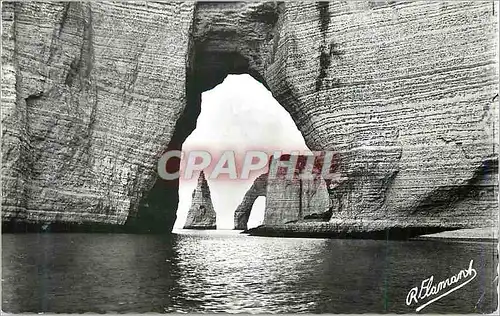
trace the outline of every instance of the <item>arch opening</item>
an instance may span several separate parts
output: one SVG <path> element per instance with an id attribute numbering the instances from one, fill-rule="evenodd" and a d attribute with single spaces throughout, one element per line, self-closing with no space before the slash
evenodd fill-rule
<path id="1" fill-rule="evenodd" d="M 182 146 L 184 157 L 180 164 L 181 175 L 185 172 L 188 152 L 195 150 L 203 150 L 209 152 L 212 157 L 211 165 L 203 170 L 209 189 L 214 209 L 217 215 L 217 229 L 235 229 L 234 213 L 245 199 L 246 195 L 258 177 L 267 171 L 267 167 L 261 170 L 250 173 L 248 179 L 240 179 L 239 174 L 246 152 L 250 150 L 264 151 L 270 155 L 278 150 L 284 153 L 298 152 L 303 153 L 309 151 L 302 135 L 289 114 L 273 97 L 267 88 L 253 77 L 248 74 L 232 75 L 227 76 L 224 81 L 213 89 L 203 93 L 199 115 L 192 133 L 187 137 Z M 184 227 L 189 212 L 199 209 L 199 200 L 193 203 L 193 198 L 199 188 L 199 181 L 200 173 L 196 172 L 189 180 L 181 176 L 179 186 L 179 202 L 177 212 L 177 218 L 174 228 L 178 229 Z M 213 178 L 213 168 L 223 153 L 228 151 L 234 153 L 238 172 L 238 179 L 230 179 L 223 175 Z M 258 203 L 254 203 L 258 195 L 245 207 L 249 207 L 247 221 L 251 218 L 253 222 L 264 216 L 264 200 L 260 199 Z"/>
<path id="2" fill-rule="evenodd" d="M 247 229 L 249 229 L 254 228 L 259 226 L 263 223 L 264 219 L 264 212 L 261 210 L 264 210 L 266 202 L 266 197 L 264 196 L 259 196 L 255 201 L 253 204 L 247 224 Z"/>
<path id="3" fill-rule="evenodd" d="M 169 143 L 165 145 L 165 150 L 181 150 L 184 142 L 196 127 L 197 119 L 201 110 L 202 93 L 214 88 L 224 80 L 229 74 L 248 74 L 267 88 L 267 84 L 263 76 L 267 65 L 273 59 L 272 52 L 279 38 L 277 31 L 279 24 L 279 15 L 282 5 L 278 3 L 233 3 L 229 5 L 222 5 L 215 3 L 198 3 L 192 27 L 186 69 L 186 105 L 174 128 L 174 132 Z M 180 184 L 178 179 L 168 181 L 159 178 L 151 180 L 150 189 L 145 192 L 138 192 L 138 207 L 136 212 L 129 214 L 126 225 L 130 230 L 145 232 L 164 232 L 171 231 L 174 225 L 179 199 L 178 189 Z M 180 167 L 180 160 L 171 159 L 166 169 L 170 172 L 176 172 Z M 234 21 L 231 25 L 217 23 L 221 13 L 229 20 Z"/>

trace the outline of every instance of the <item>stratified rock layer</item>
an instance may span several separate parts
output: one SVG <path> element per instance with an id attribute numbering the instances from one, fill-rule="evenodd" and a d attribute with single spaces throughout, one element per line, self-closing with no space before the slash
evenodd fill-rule
<path id="1" fill-rule="evenodd" d="M 155 183 L 157 161 L 173 137 L 176 123 L 187 103 L 186 88 L 187 60 L 190 49 L 189 36 L 195 7 L 194 3 L 29 2 L 23 3 L 2 4 L 3 29 L 2 120 L 3 124 L 2 147 L 2 219 L 28 222 L 99 223 L 124 225 L 128 217 L 144 219 L 144 230 L 169 230 L 175 219 L 177 195 L 164 191 L 159 201 L 143 201 L 144 207 L 156 211 L 137 215 L 141 202 Z"/>
<path id="2" fill-rule="evenodd" d="M 214 210 L 211 198 L 210 191 L 208 184 L 206 180 L 203 172 L 201 172 L 198 180 L 198 184 L 194 191 L 192 195 L 192 203 L 190 208 L 188 212 L 187 218 L 183 229 L 216 229 L 216 214 Z"/>
<path id="3" fill-rule="evenodd" d="M 58 223 L 82 225 L 124 225 L 139 231 L 169 231 L 175 222 L 178 182 L 158 180 L 156 171 L 158 158 L 166 149 L 178 149 L 194 127 L 199 110 L 201 92 L 218 84 L 229 73 L 248 73 L 265 84 L 292 117 L 311 150 L 333 150 L 340 154 L 339 170 L 346 180 L 338 187 L 332 225 L 367 231 L 391 227 L 468 228 L 498 225 L 497 187 L 498 123 L 497 12 L 491 2 L 366 2 L 206 3 L 32 2 L 2 3 L 3 32 L 2 45 L 2 219 L 4 223 Z"/>

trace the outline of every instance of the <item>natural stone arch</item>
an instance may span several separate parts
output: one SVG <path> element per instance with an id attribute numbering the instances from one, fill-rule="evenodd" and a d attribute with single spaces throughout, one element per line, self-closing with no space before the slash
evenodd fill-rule
<path id="1" fill-rule="evenodd" d="M 2 221 L 10 225 L 55 223 L 76 228 L 103 229 L 125 228 L 135 231 L 169 231 L 175 220 L 178 183 L 157 181 L 156 166 L 160 155 L 167 149 L 178 149 L 194 127 L 199 110 L 199 93 L 221 81 L 226 74 L 247 72 L 263 83 L 290 114 L 311 150 L 333 150 L 339 153 L 341 173 L 346 178 L 337 193 L 340 211 L 333 223 L 359 231 L 412 227 L 446 229 L 497 225 L 497 199 L 498 145 L 493 135 L 498 135 L 497 101 L 493 98 L 497 91 L 495 47 L 497 24 L 489 3 L 388 3 L 374 6 L 372 2 L 272 3 L 217 3 L 15 2 L 2 5 L 3 25 L 2 110 L 4 131 L 2 135 Z M 443 18 L 451 22 L 443 29 Z"/>
<path id="2" fill-rule="evenodd" d="M 398 20 L 402 12 L 401 7 L 390 11 L 367 4 L 303 3 L 299 4 L 277 3 L 241 3 L 221 4 L 202 3 L 197 5 L 194 19 L 191 66 L 188 77 L 188 95 L 195 95 L 220 83 L 227 73 L 248 73 L 270 90 L 275 98 L 290 114 L 311 150 L 333 150 L 339 154 L 339 171 L 344 179 L 336 191 L 337 211 L 331 221 L 337 227 L 349 227 L 355 230 L 381 230 L 394 227 L 418 231 L 448 229 L 496 223 L 496 218 L 490 216 L 492 206 L 497 204 L 494 194 L 494 183 L 482 178 L 473 189 L 483 190 L 485 197 L 473 213 L 476 219 L 472 221 L 462 221 L 459 216 L 468 216 L 470 206 L 476 204 L 464 194 L 457 195 L 450 187 L 467 187 L 468 181 L 485 172 L 483 166 L 492 154 L 488 131 L 476 136 L 483 140 L 474 149 L 474 154 L 463 158 L 463 148 L 451 146 L 449 140 L 445 141 L 447 158 L 443 159 L 441 138 L 436 134 L 449 135 L 445 118 L 438 133 L 423 116 L 415 115 L 410 120 L 420 128 L 417 135 L 393 122 L 395 112 L 404 117 L 407 111 L 413 113 L 417 107 L 430 114 L 444 106 L 461 112 L 460 97 L 453 93 L 449 102 L 443 103 L 439 95 L 428 96 L 423 90 L 415 90 L 403 80 L 398 82 L 398 89 L 391 86 L 389 72 L 398 77 L 400 69 L 411 70 L 412 60 L 391 54 L 389 49 L 383 48 L 384 55 L 368 55 L 364 62 L 357 60 L 355 48 L 360 39 L 338 30 L 344 24 L 333 12 L 352 15 L 350 21 L 362 28 L 366 13 L 375 21 Z M 438 16 L 452 14 L 450 10 L 488 11 L 487 7 L 439 7 L 423 4 L 418 8 L 406 8 L 409 15 L 413 9 L 436 28 L 441 27 Z M 489 108 L 486 95 L 474 98 L 474 114 L 469 116 L 471 123 L 481 125 L 482 109 Z M 444 211 L 441 203 L 425 210 L 426 216 L 417 216 L 421 206 L 438 191 L 442 201 L 455 201 Z M 436 168 L 421 167 L 417 158 L 436 161 L 444 168 L 458 161 L 452 173 L 446 175 Z M 430 42 L 423 40 L 408 46 L 405 38 L 398 35 L 399 41 L 410 49 L 404 56 L 419 55 L 422 50 L 414 47 L 429 46 Z M 375 36 L 394 36 L 392 28 L 376 34 L 369 31 L 361 34 L 371 47 L 376 48 Z M 461 40 L 458 31 L 452 31 L 448 34 L 457 40 L 452 51 L 477 50 Z M 491 62 L 485 60 L 476 70 L 489 80 L 494 77 Z M 485 22 L 485 33 L 474 34 L 484 42 L 491 38 L 491 22 Z M 415 91 L 412 99 L 415 105 L 405 102 L 401 103 L 401 90 Z M 439 68 L 439 52 L 450 49 L 440 45 L 429 50 Z M 393 69 L 388 72 L 380 61 L 389 59 Z M 436 78 L 445 87 L 453 88 L 452 83 Z M 186 111 L 197 108 L 188 100 Z M 411 76 L 417 81 L 422 75 L 414 71 Z M 364 81 L 363 72 L 376 79 Z M 469 69 L 468 62 L 461 62 L 461 69 Z M 457 30 L 468 26 L 457 21 Z M 466 125 L 453 125 L 458 132 Z M 413 34 L 410 26 L 402 31 Z M 417 195 L 413 184 L 419 182 Z M 440 212 L 439 220 L 431 213 Z M 378 118 L 388 123 L 381 126 Z M 382 94 L 386 102 L 379 101 Z"/>
<path id="3" fill-rule="evenodd" d="M 247 73 L 262 84 L 276 97 L 276 90 L 271 89 L 267 82 L 267 77 L 274 74 L 274 70 L 270 72 L 269 69 L 275 61 L 274 50 L 280 39 L 278 32 L 279 14 L 283 8 L 283 4 L 277 3 L 202 3 L 197 4 L 194 16 L 186 80 L 186 92 L 187 100 L 184 111 L 177 122 L 167 150 L 180 149 L 184 141 L 195 128 L 196 120 L 201 108 L 201 93 L 214 87 L 222 82 L 227 75 Z M 156 218 L 164 206 L 165 196 L 174 197 L 177 193 L 178 181 L 165 181 L 161 179 L 157 179 L 153 187 L 143 199 L 136 214 L 131 214 L 128 221 L 133 226 L 148 226 L 149 218 Z M 311 127 L 301 123 L 305 117 L 301 110 L 295 111 L 293 106 L 285 106 L 277 100 L 289 113 L 302 134 Z M 279 88 L 280 96 L 286 95 L 288 99 L 280 98 L 285 102 L 289 102 L 290 91 Z M 145 217 L 146 224 L 136 223 L 138 218 Z M 173 161 L 171 167 L 174 171 L 178 166 L 179 161 Z M 271 78 L 273 82 L 279 82 L 284 79 Z M 167 212 L 175 219 L 174 210 Z M 141 207 L 144 203 L 148 207 Z"/>
<path id="4" fill-rule="evenodd" d="M 250 188 L 244 196 L 242 201 L 236 210 L 234 216 L 234 230 L 245 230 L 248 228 L 247 226 L 253 206 L 258 197 L 262 196 L 266 197 L 267 183 L 267 178 L 269 174 L 265 173 L 256 178 L 256 179 Z"/>
<path id="5" fill-rule="evenodd" d="M 186 84 L 186 104 L 183 112 L 177 122 L 171 139 L 166 150 L 180 150 L 184 141 L 196 127 L 196 120 L 201 110 L 201 93 L 213 88 L 224 80 L 227 75 L 247 73 L 269 89 L 263 76 L 267 60 L 271 54 L 271 48 L 278 17 L 279 4 L 275 3 L 202 3 L 197 4 L 194 16 L 187 67 Z M 140 230 L 150 230 L 149 224 L 168 222 L 167 229 L 175 222 L 176 207 L 171 206 L 169 210 L 165 210 L 165 197 L 178 202 L 178 180 L 166 181 L 158 178 L 151 190 L 145 194 L 139 205 L 138 211 L 129 215 L 127 222 L 131 226 Z M 178 170 L 180 161 L 173 158 L 167 168 L 171 172 Z M 157 220 L 159 214 L 163 214 L 168 217 L 162 221 Z M 161 231 L 165 228 L 159 227 L 153 229 Z M 220 24 L 221 20 L 232 22 Z M 252 38 L 248 38 L 248 34 L 252 34 Z M 137 220 L 144 217 L 144 221 Z"/>
<path id="6" fill-rule="evenodd" d="M 271 226 L 288 224 L 292 223 L 319 222 L 328 222 L 331 218 L 333 209 L 325 179 L 321 173 L 322 169 L 318 160 L 315 160 L 315 165 L 311 171 L 308 178 L 301 178 L 308 155 L 302 155 L 284 154 L 279 157 L 270 156 L 268 164 L 270 172 L 261 175 L 257 178 L 245 195 L 242 201 L 236 210 L 234 216 L 234 228 L 237 230 L 247 230 L 247 225 L 254 202 L 260 196 L 266 197 L 265 211 L 262 224 L 266 226 Z M 276 175 L 271 169 L 273 164 L 280 160 L 285 161 L 296 160 L 296 167 L 293 171 L 295 176 L 291 179 L 287 177 L 288 168 L 284 168 L 278 167 Z M 336 167 L 333 161 L 329 170 L 334 171 Z"/>

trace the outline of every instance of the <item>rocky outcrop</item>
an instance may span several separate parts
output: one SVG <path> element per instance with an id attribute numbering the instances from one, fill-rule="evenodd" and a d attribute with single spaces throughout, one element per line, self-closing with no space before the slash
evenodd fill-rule
<path id="1" fill-rule="evenodd" d="M 142 232 L 171 231 L 178 200 L 178 181 L 159 180 L 155 169 L 159 157 L 165 150 L 178 149 L 194 127 L 200 106 L 200 93 L 218 84 L 229 73 L 249 73 L 264 84 L 291 115 L 311 150 L 330 150 L 340 153 L 339 171 L 346 180 L 338 187 L 332 223 L 336 226 L 357 228 L 358 232 L 384 228 L 424 227 L 445 229 L 497 226 L 497 168 L 498 142 L 498 104 L 496 40 L 498 11 L 491 2 L 365 2 L 272 3 L 30 2 L 2 3 L 3 32 L 2 43 L 2 218 L 5 229 L 28 223 L 95 227 L 104 224 Z M 178 162 L 173 161 L 168 169 L 178 170 Z"/>
<path id="2" fill-rule="evenodd" d="M 295 176 L 291 179 L 286 178 L 287 168 L 279 168 L 277 176 L 269 177 L 269 173 L 263 174 L 256 179 L 251 187 L 247 192 L 234 214 L 235 230 L 246 230 L 249 217 L 255 200 L 260 196 L 266 196 L 266 201 L 263 225 L 271 225 L 282 224 L 300 221 L 305 219 L 319 221 L 327 221 L 331 218 L 329 195 L 326 188 L 326 183 L 322 178 L 319 170 L 315 170 L 311 179 L 300 179 L 300 175 L 304 168 L 298 167 L 295 171 Z M 286 161 L 290 159 L 291 155 L 283 155 L 281 160 Z M 303 155 L 295 155 L 297 160 L 303 159 L 307 157 Z M 268 168 L 276 158 L 271 157 Z"/>
<path id="3" fill-rule="evenodd" d="M 216 214 L 214 210 L 211 198 L 210 191 L 209 187 L 204 175 L 204 172 L 201 172 L 199 176 L 198 182 L 197 186 L 193 192 L 192 197 L 192 203 L 190 208 L 188 212 L 187 218 L 183 229 L 216 229 Z"/>
<path id="4" fill-rule="evenodd" d="M 407 239 L 422 235 L 436 233 L 451 229 L 446 224 L 448 219 L 444 210 L 451 209 L 462 218 L 462 227 L 470 227 L 467 218 L 473 209 L 482 204 L 484 214 L 488 214 L 488 209 L 493 210 L 490 214 L 493 222 L 498 214 L 494 207 L 498 204 L 493 198 L 498 195 L 495 191 L 497 187 L 498 163 L 497 159 L 485 160 L 485 162 L 477 176 L 473 177 L 468 183 L 461 186 L 454 187 L 438 192 L 418 208 L 423 218 L 433 216 L 435 225 L 426 226 L 402 222 L 394 226 L 387 225 L 388 222 L 396 221 L 394 218 L 385 219 L 379 218 L 375 220 L 370 219 L 368 215 L 361 217 L 342 211 L 341 205 L 334 202 L 339 191 L 348 189 L 341 185 L 334 190 L 330 196 L 333 201 L 331 216 L 329 222 L 311 221 L 306 217 L 302 220 L 285 223 L 278 223 L 270 225 L 265 224 L 247 231 L 250 235 L 259 236 L 341 238 L 403 239 Z M 368 225 L 364 221 L 368 220 Z M 472 225 L 481 225 L 477 223 Z"/>
<path id="5" fill-rule="evenodd" d="M 259 196 L 266 196 L 267 182 L 267 173 L 259 175 L 250 188 L 246 193 L 242 201 L 236 210 L 234 216 L 234 230 L 245 230 L 249 227 L 247 225 L 253 205 L 256 200 Z"/>

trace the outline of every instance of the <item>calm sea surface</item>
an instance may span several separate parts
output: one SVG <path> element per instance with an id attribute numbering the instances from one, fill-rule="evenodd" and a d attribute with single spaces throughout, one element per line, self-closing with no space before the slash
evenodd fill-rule
<path id="1" fill-rule="evenodd" d="M 404 241 L 342 240 L 251 237 L 231 231 L 179 231 L 171 236 L 112 234 L 2 234 L 2 310 L 6 312 L 167 312 L 322 313 L 355 313 L 372 312 L 413 313 L 418 305 L 406 306 L 405 302 L 408 291 L 432 275 L 436 283 L 450 277 L 468 266 L 471 259 L 478 275 L 471 282 L 422 310 L 429 313 L 477 313 L 492 312 L 497 304 L 494 279 L 498 254 L 494 243 L 480 242 Z"/>

